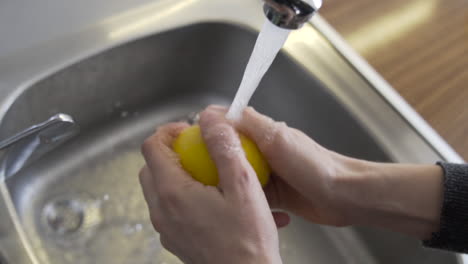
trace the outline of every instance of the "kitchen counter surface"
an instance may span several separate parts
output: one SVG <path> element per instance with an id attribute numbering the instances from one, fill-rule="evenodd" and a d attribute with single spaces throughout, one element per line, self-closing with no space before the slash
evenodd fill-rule
<path id="1" fill-rule="evenodd" d="M 384 1 L 362 0 L 326 0 L 320 12 L 328 21 L 348 42 L 355 49 L 418 111 L 464 159 L 468 161 L 468 2 L 464 0 L 400 0 Z"/>

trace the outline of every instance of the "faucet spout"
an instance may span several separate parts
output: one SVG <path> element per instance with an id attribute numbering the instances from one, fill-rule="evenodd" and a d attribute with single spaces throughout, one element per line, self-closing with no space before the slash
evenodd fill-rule
<path id="1" fill-rule="evenodd" d="M 31 162 L 38 159 L 40 157 L 77 134 L 79 130 L 72 117 L 68 115 L 60 113 L 51 117 L 47 120 L 41 123 L 32 126 L 4 140 L 0 141 L 0 151 L 4 151 L 2 162 L 0 166 L 0 180 L 5 180 L 15 174 L 21 169 Z"/>
<path id="2" fill-rule="evenodd" d="M 265 0 L 264 8 L 264 12 L 269 21 L 275 25 L 282 28 L 287 29 L 297 29 L 301 27 L 305 23 L 312 18 L 313 15 L 319 10 L 322 5 L 322 0 Z"/>

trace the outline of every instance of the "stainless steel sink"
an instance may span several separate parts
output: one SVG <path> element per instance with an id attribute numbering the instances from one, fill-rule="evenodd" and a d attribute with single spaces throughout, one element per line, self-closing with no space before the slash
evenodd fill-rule
<path id="1" fill-rule="evenodd" d="M 251 12 L 259 6 L 253 1 L 226 1 L 221 5 L 216 1 L 161 1 L 102 22 L 84 31 L 58 39 L 20 54 L 15 54 L 0 60 L 0 76 L 10 80 L 8 87 L 0 83 L 0 139 L 11 135 L 58 112 L 70 113 L 82 129 L 79 135 L 30 165 L 0 185 L 0 252 L 9 263 L 180 263 L 177 259 L 161 247 L 157 234 L 152 229 L 137 178 L 138 171 L 144 162 L 138 150 L 144 138 L 151 134 L 157 125 L 176 120 L 188 120 L 190 116 L 212 103 L 227 105 L 235 93 L 261 23 L 261 12 Z M 431 131 L 422 133 L 425 123 L 401 101 L 393 100 L 391 90 L 374 84 L 381 80 L 352 53 L 343 53 L 343 45 L 322 19 L 318 17 L 302 30 L 294 33 L 266 76 L 251 104 L 262 112 L 302 130 L 325 146 L 346 155 L 378 161 L 413 162 L 429 162 L 458 159 L 457 155 Z M 280 231 L 281 251 L 284 263 L 459 263 L 462 259 L 456 255 L 422 248 L 420 242 L 392 232 L 360 227 L 339 229 L 319 226 L 294 218 L 290 226 Z M 244 15 L 234 16 L 231 10 L 246 10 Z"/>

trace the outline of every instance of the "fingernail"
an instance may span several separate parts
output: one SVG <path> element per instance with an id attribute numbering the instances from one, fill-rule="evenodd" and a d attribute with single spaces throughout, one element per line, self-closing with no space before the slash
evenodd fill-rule
<path id="1" fill-rule="evenodd" d="M 207 107 L 207 110 L 218 112 L 226 112 L 227 110 L 227 108 L 223 106 L 217 105 L 211 105 Z"/>
<path id="2" fill-rule="evenodd" d="M 203 115 L 208 115 L 210 116 L 215 115 L 219 114 L 217 113 L 219 112 L 211 108 L 206 108 L 205 110 L 200 113 Z"/>

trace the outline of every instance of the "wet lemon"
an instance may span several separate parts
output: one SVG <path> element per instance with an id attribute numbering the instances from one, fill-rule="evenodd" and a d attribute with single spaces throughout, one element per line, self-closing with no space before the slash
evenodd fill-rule
<path id="1" fill-rule="evenodd" d="M 173 147 L 174 151 L 179 155 L 181 164 L 185 170 L 191 174 L 194 179 L 206 185 L 216 186 L 219 180 L 215 163 L 211 158 L 202 137 L 200 127 L 196 125 L 188 128 L 181 132 L 174 142 Z M 247 159 L 255 171 L 262 186 L 265 186 L 269 179 L 270 169 L 267 163 L 255 143 L 240 133 L 240 140 Z"/>

